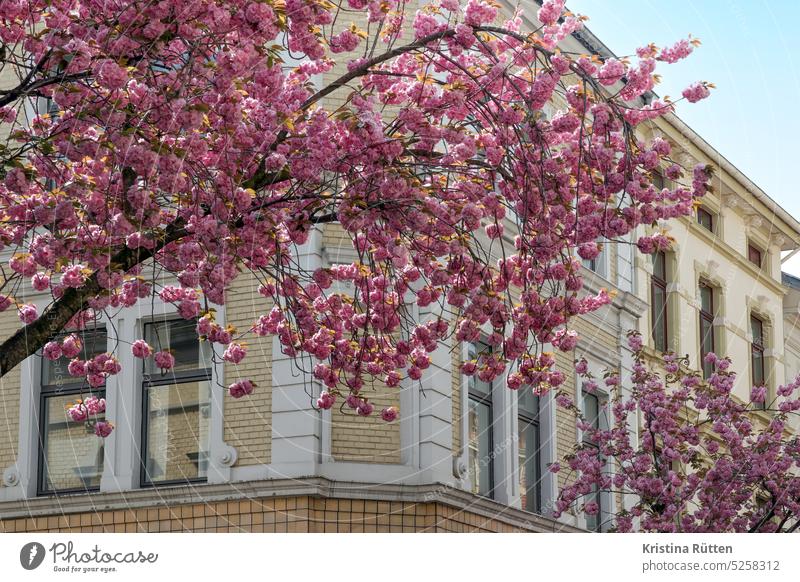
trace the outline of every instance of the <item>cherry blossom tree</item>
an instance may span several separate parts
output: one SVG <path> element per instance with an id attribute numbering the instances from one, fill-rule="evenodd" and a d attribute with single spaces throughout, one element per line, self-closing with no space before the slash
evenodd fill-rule
<path id="1" fill-rule="evenodd" d="M 538 12 L 539 28 L 524 31 L 519 13 L 505 20 L 491 0 L 440 0 L 417 10 L 400 0 L 4 0 L 0 5 L 0 60 L 17 81 L 0 91 L 0 115 L 8 138 L 0 146 L 0 246 L 11 256 L 0 281 L 0 310 L 17 310 L 21 327 L 0 345 L 0 375 L 32 355 L 74 358 L 69 372 L 96 387 L 121 370 L 115 351 L 83 362 L 76 337 L 58 334 L 92 324 L 97 315 L 161 298 L 197 324 L 199 334 L 234 365 L 246 357 L 246 337 L 276 334 L 285 355 L 313 357 L 313 375 L 327 387 L 317 404 L 326 409 L 343 400 L 362 415 L 373 412 L 364 384 L 374 379 L 393 387 L 420 378 L 442 338 L 472 341 L 488 328 L 493 352 L 463 368 L 490 380 L 514 365 L 508 384 L 558 385 L 563 379 L 542 360 L 540 345 L 548 342 L 567 350 L 574 341 L 569 319 L 607 304 L 608 294 L 581 294 L 580 259 L 598 255 L 597 239 L 620 240 L 640 226 L 688 214 L 710 179 L 705 167 L 684 169 L 671 159 L 667 140 L 642 141 L 633 134 L 636 124 L 673 111 L 673 102 L 651 98 L 657 62 L 672 63 L 689 55 L 696 44 L 688 38 L 671 47 L 644 46 L 633 59 L 604 59 L 559 51 L 557 43 L 581 27 L 583 19 L 564 11 L 564 0 L 548 0 Z M 305 272 L 297 255 L 315 227 L 338 221 L 354 244 L 358 261 Z M 262 313 L 248 329 L 232 329 L 215 322 L 213 305 L 223 305 L 232 281 L 250 275 L 263 298 Z M 168 370 L 175 360 L 138 339 L 132 346 L 115 345 Z M 682 97 L 691 103 L 709 95 L 708 83 L 688 86 Z M 46 306 L 17 298 L 24 284 L 50 299 Z M 661 166 L 675 186 L 661 190 L 653 186 L 652 172 Z M 247 379 L 227 387 L 232 397 L 249 395 L 256 386 Z M 637 240 L 645 252 L 668 243 L 659 234 Z M 422 322 L 410 317 L 413 304 L 440 314 Z M 349 295 L 334 291 L 345 281 L 355 290 Z M 558 112 L 549 119 L 541 112 L 551 102 Z M 384 409 L 382 418 L 393 421 L 397 411 Z"/>
<path id="2" fill-rule="evenodd" d="M 629 388 L 624 388 L 617 373 L 606 374 L 604 382 L 612 395 L 609 403 L 612 418 L 608 424 L 590 422 L 566 393 L 557 395 L 557 404 L 575 412 L 584 440 L 565 461 L 566 467 L 554 464 L 551 471 L 570 470 L 567 486 L 561 490 L 556 506 L 557 516 L 570 509 L 598 514 L 597 494 L 621 495 L 620 511 L 600 517 L 613 531 L 680 532 L 793 532 L 800 528 L 800 442 L 796 430 L 800 405 L 800 376 L 777 390 L 774 400 L 765 403 L 767 391 L 763 385 L 754 387 L 747 403 L 733 394 L 737 374 L 730 370 L 731 360 L 708 353 L 706 361 L 714 366 L 714 373 L 705 381 L 699 372 L 688 370 L 688 361 L 667 353 L 661 361 L 648 363 L 642 349 L 641 337 L 635 332 L 628 337 L 636 356 Z M 601 380 L 591 376 L 583 359 L 576 364 L 585 390 L 594 391 Z"/>

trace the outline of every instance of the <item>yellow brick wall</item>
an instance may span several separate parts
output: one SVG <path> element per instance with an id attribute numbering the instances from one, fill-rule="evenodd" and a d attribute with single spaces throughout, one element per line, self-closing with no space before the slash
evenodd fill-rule
<path id="1" fill-rule="evenodd" d="M 0 532 L 197 532 L 312 532 L 316 533 L 331 532 L 513 532 L 526 531 L 521 528 L 456 507 L 434 502 L 415 503 L 411 502 L 339 499 L 300 496 L 290 497 L 215 502 L 108 511 L 103 511 L 0 520 Z"/>
<path id="2" fill-rule="evenodd" d="M 16 87 L 19 83 L 16 73 L 9 64 L 0 69 L 0 90 L 7 90 Z M 13 124 L 4 122 L 0 124 L 0 143 L 5 144 Z M 24 114 L 18 110 L 18 122 L 24 122 Z M 19 124 L 18 124 L 15 129 L 19 129 Z"/>
<path id="3" fill-rule="evenodd" d="M 571 320 L 571 327 L 578 332 L 580 338 L 588 344 L 593 344 L 605 347 L 609 352 L 616 352 L 618 343 L 617 338 L 602 327 L 594 322 L 584 318 L 575 318 Z M 612 322 L 608 322 L 610 326 Z"/>
<path id="4" fill-rule="evenodd" d="M 366 385 L 361 392 L 375 407 L 374 413 L 369 417 L 358 416 L 354 410 L 341 406 L 341 402 L 337 402 L 332 411 L 331 448 L 333 459 L 341 461 L 388 463 L 401 463 L 400 425 L 398 421 L 387 423 L 380 418 L 380 411 L 387 406 L 395 406 L 401 413 L 399 388 L 390 388 L 379 382 L 372 385 Z"/>
<path id="5" fill-rule="evenodd" d="M 331 448 L 334 459 L 341 461 L 393 463 L 401 463 L 399 422 L 387 423 L 380 419 L 379 413 L 384 407 L 393 406 L 400 410 L 400 396 L 398 388 L 389 388 L 380 381 L 364 387 L 361 393 L 376 407 L 372 417 L 360 417 L 353 410 L 346 407 L 342 408 L 343 401 L 339 400 L 332 410 L 332 439 Z M 338 260 L 338 249 L 343 249 L 349 254 L 352 248 L 352 241 L 339 223 L 325 224 L 323 231 L 323 247 L 327 256 L 334 262 Z"/>
<path id="6" fill-rule="evenodd" d="M 225 363 L 225 386 L 240 379 L 252 379 L 257 385 L 252 395 L 236 400 L 225 394 L 225 441 L 238 450 L 238 467 L 270 462 L 271 432 L 272 345 L 273 336 L 259 338 L 250 333 L 247 338 L 247 357 L 238 365 Z M 226 323 L 235 326 L 239 333 L 246 331 L 260 315 L 270 311 L 269 301 L 257 293 L 258 283 L 252 274 L 246 271 L 236 279 L 229 291 L 226 309 Z"/>
<path id="7" fill-rule="evenodd" d="M 19 366 L 0 378 L 0 418 L 0 475 L 9 466 L 16 462 L 20 413 L 19 406 L 21 377 Z M 14 333 L 20 324 L 15 309 L 10 308 L 0 314 L 0 339 L 5 339 Z M 0 488 L 3 484 L 0 480 Z"/>
<path id="8" fill-rule="evenodd" d="M 339 223 L 324 224 L 323 235 L 323 247 L 331 260 L 334 262 L 345 259 L 339 257 L 338 249 L 342 249 L 348 257 L 352 255 L 353 249 L 352 240 L 349 235 Z"/>

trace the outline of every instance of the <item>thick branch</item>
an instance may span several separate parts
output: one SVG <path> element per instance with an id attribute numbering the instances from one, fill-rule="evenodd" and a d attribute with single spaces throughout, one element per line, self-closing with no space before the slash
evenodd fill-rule
<path id="1" fill-rule="evenodd" d="M 85 286 L 78 289 L 68 288 L 61 297 L 52 303 L 34 323 L 22 327 L 0 345 L 0 378 L 32 354 L 40 349 L 63 329 L 74 315 L 84 309 L 88 300 L 102 294 L 107 291 L 99 285 L 98 271 L 86 280 Z M 183 220 L 179 219 L 174 223 L 168 226 L 164 238 L 156 243 L 153 249 L 140 248 L 136 249 L 124 248 L 111 258 L 111 264 L 119 270 L 126 271 L 152 257 L 166 245 L 179 239 L 187 234 Z"/>

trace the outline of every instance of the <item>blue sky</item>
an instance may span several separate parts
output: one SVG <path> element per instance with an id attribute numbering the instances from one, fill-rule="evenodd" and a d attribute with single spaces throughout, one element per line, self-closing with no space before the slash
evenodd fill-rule
<path id="1" fill-rule="evenodd" d="M 690 34 L 703 42 L 688 59 L 677 64 L 661 66 L 662 82 L 655 90 L 659 94 L 677 98 L 685 86 L 697 80 L 710 80 L 718 87 L 708 99 L 695 104 L 680 102 L 677 114 L 771 197 L 800 220 L 800 198 L 796 176 L 800 167 L 796 142 L 800 132 L 800 117 L 796 110 L 800 105 L 800 51 L 791 39 L 797 35 L 797 24 L 800 20 L 800 0 L 567 0 L 569 10 L 589 17 L 587 27 L 617 55 L 633 55 L 636 48 L 652 41 L 662 47 Z M 784 269 L 800 276 L 800 255 L 784 264 Z"/>

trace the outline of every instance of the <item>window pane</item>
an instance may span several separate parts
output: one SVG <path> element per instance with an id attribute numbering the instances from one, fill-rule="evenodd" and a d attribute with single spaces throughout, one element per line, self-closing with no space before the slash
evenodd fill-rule
<path id="1" fill-rule="evenodd" d="M 701 346 L 701 355 L 703 372 L 705 378 L 709 378 L 713 372 L 713 364 L 705 362 L 705 355 L 715 351 L 713 329 L 712 323 L 706 318 L 701 315 L 700 320 Z"/>
<path id="2" fill-rule="evenodd" d="M 146 340 L 156 352 L 170 349 L 175 359 L 174 372 L 209 368 L 211 364 L 211 356 L 208 342 L 201 342 L 198 337 L 195 320 L 179 320 L 165 322 L 151 323 L 146 326 Z M 152 358 L 147 358 L 146 362 L 148 374 L 161 374 Z"/>
<path id="3" fill-rule="evenodd" d="M 484 358 L 492 353 L 492 347 L 482 342 L 478 342 L 477 344 L 473 343 L 469 344 L 468 349 L 468 359 L 473 360 L 477 360 L 479 371 L 484 362 Z M 481 394 L 487 395 L 491 394 L 492 383 L 481 380 L 477 374 L 469 377 L 469 390 L 473 392 L 477 392 Z"/>
<path id="4" fill-rule="evenodd" d="M 652 285 L 652 305 L 653 327 L 653 336 L 655 348 L 661 351 L 666 351 L 667 347 L 666 343 L 666 293 L 664 289 L 657 285 Z"/>
<path id="5" fill-rule="evenodd" d="M 664 189 L 665 185 L 665 180 L 663 176 L 660 172 L 652 172 L 652 183 L 655 188 L 659 192 Z"/>
<path id="6" fill-rule="evenodd" d="M 662 251 L 653 254 L 653 272 L 655 276 L 662 280 L 666 281 L 666 260 L 665 253 Z"/>
<path id="7" fill-rule="evenodd" d="M 77 378 L 70 375 L 67 368 L 71 359 L 62 357 L 54 361 L 42 358 L 42 385 L 54 387 L 83 382 L 83 378 Z M 97 355 L 108 351 L 106 331 L 103 329 L 85 330 L 72 332 L 80 338 L 82 343 L 82 348 L 80 353 L 77 357 L 83 360 L 90 359 Z M 71 333 L 65 333 L 55 339 L 60 342 Z"/>
<path id="8" fill-rule="evenodd" d="M 713 232 L 713 215 L 704 209 L 700 208 L 697 215 L 698 221 L 699 224 L 708 230 Z"/>
<path id="9" fill-rule="evenodd" d="M 585 514 L 586 521 L 586 526 L 589 531 L 600 531 L 602 511 L 601 498 L 601 493 L 597 485 L 593 485 L 590 493 L 585 496 L 585 503 L 595 502 L 599 509 L 597 513 L 593 515 Z"/>
<path id="10" fill-rule="evenodd" d="M 760 346 L 764 346 L 763 326 L 763 322 L 759 319 L 755 317 L 751 317 L 751 330 L 753 343 L 754 343 Z"/>
<path id="11" fill-rule="evenodd" d="M 195 479 L 206 477 L 209 447 L 210 381 L 203 380 L 174 385 L 154 386 L 146 387 L 147 432 L 146 443 L 147 460 L 145 469 L 147 481 L 154 482 Z"/>
<path id="12" fill-rule="evenodd" d="M 748 247 L 748 258 L 750 262 L 761 268 L 762 260 L 762 255 L 760 250 L 750 244 Z"/>
<path id="13" fill-rule="evenodd" d="M 80 489 L 98 489 L 103 468 L 103 439 L 95 436 L 93 428 L 87 428 L 87 424 L 72 421 L 67 414 L 67 409 L 79 399 L 79 394 L 53 396 L 45 398 L 43 415 L 42 454 L 43 460 L 42 491 Z M 101 420 L 105 416 L 101 414 L 96 418 Z"/>
<path id="14" fill-rule="evenodd" d="M 600 403 L 597 395 L 584 392 L 583 396 L 584 402 L 584 414 L 586 421 L 596 429 L 600 429 Z"/>
<path id="15" fill-rule="evenodd" d="M 705 312 L 713 315 L 714 311 L 713 302 L 713 293 L 712 288 L 704 284 L 700 286 L 701 310 Z"/>
<path id="16" fill-rule="evenodd" d="M 764 361 L 763 352 L 755 348 L 752 352 L 753 386 L 761 386 L 765 384 Z"/>
<path id="17" fill-rule="evenodd" d="M 486 496 L 491 496 L 493 487 L 492 478 L 493 461 L 491 455 L 492 442 L 491 427 L 491 408 L 488 404 L 469 399 L 469 465 L 468 469 L 472 484 L 472 492 Z"/>
<path id="18" fill-rule="evenodd" d="M 540 436 L 538 424 L 526 422 L 523 418 L 519 420 L 519 467 L 520 491 L 522 507 L 528 511 L 536 512 L 540 511 L 540 483 L 542 478 L 538 454 L 540 445 L 539 440 Z"/>
<path id="19" fill-rule="evenodd" d="M 539 397 L 534 394 L 532 388 L 528 386 L 524 386 L 518 390 L 518 403 L 519 413 L 524 415 L 530 419 L 537 419 L 539 412 Z"/>

